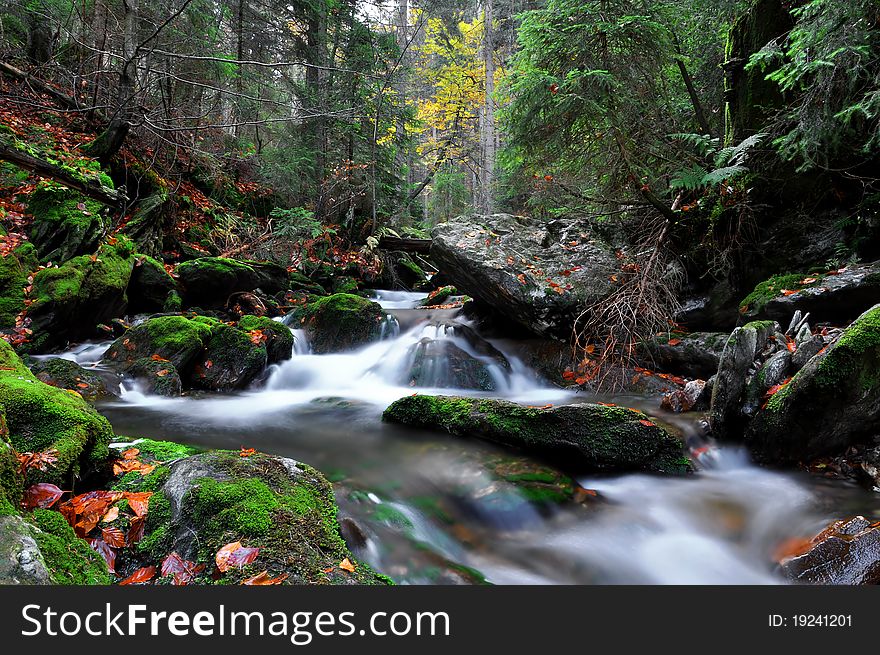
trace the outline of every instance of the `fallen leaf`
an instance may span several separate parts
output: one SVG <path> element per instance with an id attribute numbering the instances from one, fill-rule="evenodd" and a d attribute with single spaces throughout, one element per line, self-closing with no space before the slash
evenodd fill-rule
<path id="1" fill-rule="evenodd" d="M 241 447 L 239 454 L 239 456 L 244 458 L 249 457 L 255 454 L 256 450 L 253 448 L 249 448 Z"/>
<path id="2" fill-rule="evenodd" d="M 671 339 L 667 342 L 669 346 L 676 346 L 680 344 L 681 340 L 676 338 L 672 338 L 674 339 Z"/>
<path id="3" fill-rule="evenodd" d="M 103 540 L 109 545 L 115 548 L 121 548 L 126 546 L 126 538 L 124 533 L 118 528 L 112 527 L 108 527 L 101 530 Z"/>
<path id="4" fill-rule="evenodd" d="M 129 503 L 129 505 L 136 516 L 141 517 L 145 516 L 148 512 L 149 500 L 153 493 L 154 492 L 125 492 L 124 497 Z"/>
<path id="5" fill-rule="evenodd" d="M 253 562 L 256 558 L 260 550 L 259 548 L 249 547 L 242 546 L 241 542 L 237 541 L 225 545 L 215 554 L 215 561 L 218 569 L 222 572 L 226 572 L 230 569 L 235 567 L 240 568 Z"/>
<path id="6" fill-rule="evenodd" d="M 117 519 L 119 515 L 119 509 L 117 506 L 113 506 L 108 510 L 102 518 L 100 522 L 106 523 L 110 523 Z"/>
<path id="7" fill-rule="evenodd" d="M 270 578 L 267 571 L 262 571 L 262 572 L 243 581 L 241 584 L 249 586 L 257 586 L 278 585 L 288 578 L 288 574 L 283 574 L 275 578 Z"/>
<path id="8" fill-rule="evenodd" d="M 119 585 L 125 586 L 123 585 L 139 584 L 145 583 L 151 580 L 155 577 L 157 570 L 155 566 L 146 566 L 138 569 L 130 575 L 130 576 L 119 582 Z"/>
<path id="9" fill-rule="evenodd" d="M 646 419 L 642 419 L 638 421 L 641 424 L 648 427 L 655 427 L 655 424 L 651 421 Z"/>
<path id="10" fill-rule="evenodd" d="M 339 568 L 351 573 L 355 572 L 356 568 L 354 564 L 350 560 L 350 559 L 346 557 L 339 563 Z"/>
<path id="11" fill-rule="evenodd" d="M 102 556 L 106 563 L 109 572 L 115 575 L 116 550 L 101 538 L 87 538 L 86 540 L 93 549 Z"/>
<path id="12" fill-rule="evenodd" d="M 53 484 L 47 483 L 39 483 L 31 486 L 25 491 L 22 503 L 25 509 L 31 509 L 35 508 L 46 509 L 50 507 L 56 503 L 64 493 L 60 488 Z"/>

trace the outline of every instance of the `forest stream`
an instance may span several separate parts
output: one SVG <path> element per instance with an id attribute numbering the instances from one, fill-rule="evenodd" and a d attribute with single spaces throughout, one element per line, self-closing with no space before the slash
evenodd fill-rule
<path id="1" fill-rule="evenodd" d="M 498 366 L 448 327 L 467 323 L 457 309 L 418 309 L 426 293 L 376 291 L 373 297 L 388 313 L 383 339 L 353 352 L 311 355 L 305 334 L 297 329 L 293 358 L 271 367 L 262 381 L 243 392 L 170 398 L 146 394 L 127 381 L 120 398 L 98 404 L 118 435 L 166 439 L 208 449 L 253 448 L 310 463 L 325 473 L 334 483 L 343 535 L 358 558 L 400 583 L 593 584 L 777 584 L 785 581 L 775 570 L 774 552 L 787 540 L 815 534 L 836 517 L 857 514 L 880 520 L 880 507 L 874 494 L 848 482 L 825 480 L 797 472 L 779 472 L 752 464 L 747 453 L 731 447 L 718 448 L 703 440 L 699 413 L 673 415 L 658 411 L 656 398 L 633 396 L 598 396 L 545 385 L 518 359 L 516 340 L 490 341 L 510 363 L 509 369 Z M 381 422 L 382 409 L 395 400 L 415 393 L 498 396 L 532 406 L 601 401 L 636 407 L 675 429 L 689 445 L 698 471 L 684 478 L 634 474 L 605 476 L 568 471 L 583 488 L 579 503 L 534 503 L 515 485 L 492 473 L 498 457 L 520 457 L 486 442 Z M 453 344 L 486 363 L 498 390 L 490 393 L 451 388 L 443 344 Z M 110 342 L 90 342 L 59 355 L 90 369 L 96 369 Z M 437 345 L 440 351 L 420 373 L 418 386 L 403 385 L 419 342 Z M 548 470 L 544 462 L 533 462 L 540 471 Z"/>

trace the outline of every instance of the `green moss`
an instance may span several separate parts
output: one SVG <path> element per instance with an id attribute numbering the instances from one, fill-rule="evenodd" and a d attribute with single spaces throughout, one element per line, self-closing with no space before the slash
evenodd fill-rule
<path id="1" fill-rule="evenodd" d="M 584 404 L 563 406 L 547 409 L 532 408 L 505 401 L 457 397 L 416 395 L 399 399 L 383 412 L 383 420 L 442 430 L 458 436 L 474 436 L 566 461 L 570 464 L 610 470 L 649 470 L 673 473 L 686 472 L 679 462 L 683 448 L 678 441 L 640 412 L 621 407 Z"/>
<path id="2" fill-rule="evenodd" d="M 873 390 L 880 386 L 880 307 L 867 312 L 851 325 L 821 360 L 816 375 L 816 383 L 822 388 L 836 388 L 842 385 L 858 385 L 867 392 Z"/>
<path id="3" fill-rule="evenodd" d="M 378 304 L 356 295 L 348 294 L 335 294 L 317 300 L 298 310 L 295 316 L 308 332 L 313 351 L 317 354 L 348 349 L 364 345 L 380 338 L 386 314 Z"/>
<path id="4" fill-rule="evenodd" d="M 323 296 L 327 294 L 326 290 L 319 284 L 302 273 L 294 271 L 289 274 L 289 289 L 293 291 L 303 291 L 320 296 Z"/>
<path id="5" fill-rule="evenodd" d="M 141 460 L 145 455 L 148 459 L 162 462 L 166 462 L 187 457 L 197 453 L 199 449 L 182 444 L 166 441 L 156 441 L 149 439 L 142 439 L 137 441 L 132 447 L 138 448 L 141 452 Z"/>
<path id="6" fill-rule="evenodd" d="M 163 312 L 179 312 L 182 308 L 182 300 L 177 291 L 172 290 L 169 293 L 163 305 Z"/>
<path id="7" fill-rule="evenodd" d="M 29 228 L 29 237 L 39 250 L 42 261 L 65 261 L 78 254 L 82 254 L 94 248 L 104 229 L 101 213 L 104 205 L 54 182 L 40 182 L 28 198 L 28 211 L 35 218 Z"/>
<path id="8" fill-rule="evenodd" d="M 443 305 L 451 296 L 459 295 L 458 290 L 453 286 L 448 285 L 448 286 L 441 287 L 431 292 L 428 296 L 422 303 L 423 306 Z"/>
<path id="9" fill-rule="evenodd" d="M 260 330 L 267 339 L 266 346 L 269 363 L 274 363 L 290 358 L 294 344 L 294 337 L 290 329 L 281 323 L 266 317 L 259 317 L 251 315 L 242 316 L 238 324 L 239 329 L 249 332 Z"/>
<path id="10" fill-rule="evenodd" d="M 34 532 L 34 538 L 40 549 L 52 580 L 55 584 L 70 585 L 106 585 L 112 582 L 103 558 L 90 547 L 85 540 L 78 538 L 64 517 L 58 511 L 37 509 L 28 517 L 39 530 Z"/>
<path id="11" fill-rule="evenodd" d="M 27 279 L 31 272 L 37 267 L 36 252 L 32 244 L 24 243 L 13 251 L 0 259 L 0 329 L 12 327 L 14 325 L 16 316 L 24 309 L 24 302 L 25 298 L 24 289 L 28 284 Z"/>
<path id="12" fill-rule="evenodd" d="M 760 332 L 765 331 L 772 331 L 775 326 L 775 322 L 771 320 L 759 320 L 757 321 L 752 321 L 743 326 L 745 330 L 746 329 L 753 329 L 760 333 Z"/>
<path id="13" fill-rule="evenodd" d="M 5 407 L 11 444 L 20 452 L 40 451 L 52 448 L 58 451 L 58 463 L 45 472 L 31 471 L 33 481 L 42 480 L 65 484 L 84 467 L 96 465 L 106 459 L 113 434 L 109 422 L 85 402 L 78 394 L 47 385 L 39 381 L 23 364 L 8 345 L 0 339 L 0 403 Z"/>
<path id="14" fill-rule="evenodd" d="M 134 327 L 112 344 L 104 357 L 129 366 L 138 360 L 156 355 L 173 363 L 176 368 L 183 369 L 202 350 L 212 334 L 212 325 L 202 320 L 191 320 L 182 316 L 163 316 L 150 319 Z"/>
<path id="15" fill-rule="evenodd" d="M 759 313 L 769 301 L 781 295 L 783 290 L 798 290 L 815 286 L 820 283 L 824 276 L 795 273 L 775 276 L 758 284 L 752 292 L 740 302 L 740 312 L 754 314 Z M 814 282 L 803 284 L 804 279 L 815 278 Z"/>

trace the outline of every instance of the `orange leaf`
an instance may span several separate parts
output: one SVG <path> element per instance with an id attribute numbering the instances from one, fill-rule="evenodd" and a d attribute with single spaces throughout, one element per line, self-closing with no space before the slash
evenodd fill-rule
<path id="1" fill-rule="evenodd" d="M 249 586 L 257 586 L 278 585 L 288 578 L 288 574 L 283 574 L 275 578 L 270 578 L 267 571 L 262 571 L 262 572 L 243 581 L 241 584 Z"/>
<path id="2" fill-rule="evenodd" d="M 350 560 L 350 559 L 346 557 L 339 563 L 339 568 L 351 573 L 355 572 L 356 568 L 354 564 Z"/>
<path id="3" fill-rule="evenodd" d="M 129 448 L 122 453 L 123 458 L 126 460 L 132 460 L 136 458 L 140 454 L 140 450 L 137 448 Z"/>
<path id="4" fill-rule="evenodd" d="M 109 509 L 102 518 L 100 522 L 106 523 L 110 523 L 117 519 L 119 515 L 119 508 L 115 506 Z"/>
<path id="5" fill-rule="evenodd" d="M 141 584 L 152 580 L 155 576 L 157 571 L 155 566 L 141 567 L 125 579 L 119 582 L 119 585 Z"/>
<path id="6" fill-rule="evenodd" d="M 242 446 L 240 450 L 239 456 L 244 458 L 249 457 L 255 454 L 256 450 L 253 448 L 246 448 Z"/>
<path id="7" fill-rule="evenodd" d="M 785 296 L 790 296 L 795 294 L 798 293 L 798 290 L 793 290 L 781 289 L 781 294 Z"/>
<path id="8" fill-rule="evenodd" d="M 682 340 L 675 338 L 668 340 L 668 345 L 671 346 L 676 346 L 680 344 Z"/>
<path id="9" fill-rule="evenodd" d="M 644 419 L 640 419 L 639 422 L 641 424 L 648 427 L 655 427 L 655 424 L 649 420 Z"/>
<path id="10" fill-rule="evenodd" d="M 801 282 L 802 285 L 806 285 L 814 283 L 818 280 L 814 277 L 808 277 L 804 279 Z"/>
<path id="11" fill-rule="evenodd" d="M 563 379 L 568 380 L 573 380 L 576 376 L 574 372 L 570 370 L 565 370 L 562 374 Z"/>
<path id="12" fill-rule="evenodd" d="M 240 541 L 225 544 L 215 555 L 215 560 L 217 567 L 221 572 L 225 572 L 234 567 L 242 568 L 244 565 L 252 563 L 256 558 L 260 550 L 259 548 L 243 547 Z"/>
<path id="13" fill-rule="evenodd" d="M 153 495 L 153 492 L 125 492 L 124 497 L 129 503 L 129 505 L 136 516 L 141 517 L 145 516 L 148 511 L 150 497 Z"/>
<path id="14" fill-rule="evenodd" d="M 102 539 L 110 546 L 117 548 L 121 548 L 126 546 L 126 540 L 125 535 L 120 529 L 113 527 L 102 528 Z"/>

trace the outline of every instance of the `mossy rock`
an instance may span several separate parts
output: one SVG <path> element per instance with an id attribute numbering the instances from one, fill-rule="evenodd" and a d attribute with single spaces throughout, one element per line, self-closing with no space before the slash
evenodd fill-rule
<path id="1" fill-rule="evenodd" d="M 746 442 L 760 460 L 775 463 L 792 463 L 840 453 L 851 445 L 870 440 L 875 435 L 880 424 L 880 305 L 876 305 L 856 320 L 823 352 L 815 356 L 792 378 L 791 382 L 774 394 L 750 424 L 745 435 Z"/>
<path id="2" fill-rule="evenodd" d="M 265 345 L 254 343 L 247 333 L 239 329 L 219 322 L 212 327 L 211 335 L 205 344 L 205 350 L 197 357 L 189 383 L 194 387 L 214 391 L 229 391 L 243 388 L 255 379 L 267 366 L 267 353 Z"/>
<path id="3" fill-rule="evenodd" d="M 354 277 L 348 276 L 341 276 L 334 279 L 332 290 L 334 294 L 340 294 L 340 293 L 357 295 L 360 288 L 360 283 Z"/>
<path id="4" fill-rule="evenodd" d="M 294 291 L 302 291 L 319 296 L 327 295 L 327 291 L 319 284 L 313 281 L 308 277 L 302 273 L 294 271 L 289 274 L 288 285 L 289 290 Z"/>
<path id="5" fill-rule="evenodd" d="M 148 394 L 169 397 L 177 397 L 181 395 L 183 387 L 181 378 L 175 366 L 170 361 L 164 360 L 159 361 L 151 358 L 141 358 L 133 362 L 126 370 L 126 375 L 135 380 L 142 391 Z"/>
<path id="6" fill-rule="evenodd" d="M 176 270 L 183 292 L 183 298 L 186 305 L 210 308 L 224 307 L 232 294 L 240 292 L 248 292 L 259 288 L 268 293 L 277 293 L 287 288 L 288 274 L 286 268 L 267 262 L 247 262 L 218 257 L 201 257 L 180 264 Z"/>
<path id="7" fill-rule="evenodd" d="M 41 261 L 63 263 L 76 256 L 94 251 L 106 228 L 101 213 L 104 207 L 99 202 L 86 198 L 77 192 L 52 182 L 41 182 L 28 198 L 28 211 L 34 218 L 28 229 L 29 240 L 36 247 Z"/>
<path id="8" fill-rule="evenodd" d="M 4 512 L 0 508 L 0 585 L 48 585 L 54 583 L 37 542 L 34 537 L 38 530 L 22 516 Z"/>
<path id="9" fill-rule="evenodd" d="M 239 320 L 238 325 L 239 329 L 252 334 L 255 330 L 259 330 L 266 339 L 265 343 L 268 364 L 274 364 L 284 360 L 290 359 L 293 351 L 294 337 L 290 329 L 283 324 L 270 318 L 246 315 Z"/>
<path id="10" fill-rule="evenodd" d="M 37 529 L 32 532 L 34 539 L 39 547 L 40 553 L 51 578 L 52 583 L 60 585 L 109 585 L 113 582 L 104 559 L 83 539 L 77 537 L 72 528 L 59 511 L 36 509 L 27 517 Z"/>
<path id="11" fill-rule="evenodd" d="M 38 265 L 35 248 L 29 243 L 24 243 L 12 252 L 0 258 L 0 329 L 14 327 L 16 317 L 25 307 L 25 298 L 24 289 L 28 284 L 27 278 Z"/>
<path id="12" fill-rule="evenodd" d="M 171 294 L 176 291 L 176 282 L 167 272 L 161 262 L 146 255 L 139 254 L 135 260 L 133 270 L 127 291 L 129 302 L 128 311 L 133 314 L 165 311 L 166 302 Z"/>
<path id="13" fill-rule="evenodd" d="M 349 350 L 364 346 L 381 338 L 383 324 L 386 320 L 386 313 L 378 304 L 361 297 L 350 294 L 335 294 L 317 300 L 296 311 L 295 317 L 306 331 L 313 352 L 319 354 Z"/>
<path id="14" fill-rule="evenodd" d="M 11 515 L 17 513 L 23 490 L 24 478 L 14 449 L 10 440 L 6 421 L 5 408 L 0 404 L 0 516 Z"/>
<path id="15" fill-rule="evenodd" d="M 422 306 L 429 306 L 442 305 L 453 296 L 459 295 L 458 290 L 453 285 L 448 285 L 446 286 L 440 287 L 431 292 L 422 302 Z"/>
<path id="16" fill-rule="evenodd" d="M 42 383 L 27 369 L 8 344 L 0 339 L 0 402 L 5 410 L 10 441 L 18 452 L 32 452 L 56 449 L 58 460 L 56 465 L 44 472 L 30 470 L 29 481 L 46 481 L 68 486 L 71 479 L 101 465 L 106 459 L 113 434 L 109 422 L 95 411 L 78 393 L 61 389 Z"/>
<path id="17" fill-rule="evenodd" d="M 157 258 L 162 251 L 163 231 L 172 223 L 175 204 L 173 196 L 165 189 L 160 187 L 155 191 L 139 201 L 134 213 L 122 229 L 122 233 L 129 237 L 137 246 L 137 251 Z"/>
<path id="18" fill-rule="evenodd" d="M 145 380 L 149 385 L 147 390 L 164 395 L 178 395 L 177 375 L 184 389 L 196 388 L 217 391 L 226 391 L 245 387 L 265 369 L 268 360 L 266 345 L 254 343 L 249 332 L 209 317 L 194 315 L 190 317 L 182 316 L 165 316 L 153 317 L 130 329 L 113 343 L 105 354 L 102 361 L 127 375 Z"/>
<path id="19" fill-rule="evenodd" d="M 418 427 L 441 430 L 463 437 L 473 436 L 562 462 L 570 468 L 601 471 L 646 471 L 668 473 L 684 473 L 690 469 L 689 461 L 683 454 L 683 444 L 640 412 L 622 407 L 591 404 L 566 405 L 544 409 L 528 407 L 507 401 L 449 396 L 414 395 L 397 400 L 384 411 L 382 420 Z"/>
<path id="20" fill-rule="evenodd" d="M 229 542 L 240 541 L 246 546 L 261 548 L 256 561 L 240 570 L 234 569 L 225 574 L 223 581 L 232 584 L 266 569 L 271 575 L 288 574 L 288 584 L 386 584 L 387 579 L 356 560 L 340 535 L 336 516 L 337 510 L 331 485 L 318 470 L 289 459 L 261 454 L 244 458 L 236 451 L 212 451 L 172 463 L 151 481 L 145 479 L 144 484 L 152 486 L 157 492 L 151 499 L 144 540 L 137 546 L 142 562 L 130 562 L 132 568 L 141 563 L 155 563 L 172 550 L 193 561 L 213 563 L 216 551 Z M 343 571 L 338 565 L 346 558 L 355 563 L 355 572 Z M 210 577 L 206 576 L 196 582 L 210 583 Z"/>
<path id="21" fill-rule="evenodd" d="M 38 361 L 31 366 L 31 372 L 42 382 L 58 388 L 78 392 L 85 400 L 92 401 L 111 395 L 103 379 L 93 372 L 85 369 L 73 361 L 60 358 L 53 358 Z"/>
<path id="22" fill-rule="evenodd" d="M 130 329 L 113 343 L 104 355 L 103 361 L 125 371 L 141 359 L 151 359 L 155 355 L 161 359 L 167 360 L 179 371 L 186 371 L 204 348 L 212 333 L 211 325 L 181 316 L 162 316 L 150 319 Z"/>
<path id="23" fill-rule="evenodd" d="M 27 311 L 35 335 L 26 350 L 30 352 L 39 352 L 63 345 L 67 342 L 80 340 L 95 336 L 97 324 L 108 322 L 124 313 L 128 302 L 126 292 L 134 263 L 133 243 L 120 237 L 114 245 L 103 244 L 94 255 L 84 255 L 70 260 L 60 267 L 43 269 L 34 275 L 33 288 L 30 295 L 34 302 Z"/>

